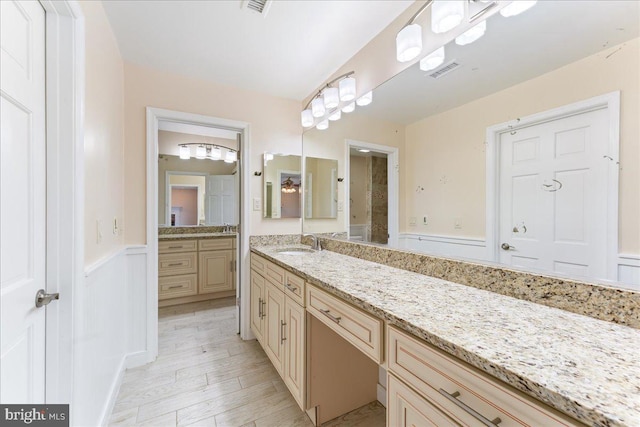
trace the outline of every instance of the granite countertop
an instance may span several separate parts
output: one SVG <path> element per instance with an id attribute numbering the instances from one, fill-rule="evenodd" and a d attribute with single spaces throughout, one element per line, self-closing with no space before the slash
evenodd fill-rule
<path id="1" fill-rule="evenodd" d="M 222 238 L 227 237 L 234 238 L 238 235 L 235 233 L 231 233 L 216 232 L 212 233 L 200 233 L 178 234 L 158 234 L 158 240 L 170 240 L 193 239 L 207 239 Z"/>
<path id="2" fill-rule="evenodd" d="M 598 426 L 640 426 L 640 331 L 632 328 L 407 271 L 327 251 L 298 255 L 284 255 L 277 252 L 285 246 L 252 246 L 252 251 L 301 276 L 311 283 L 417 336 L 520 390 L 589 425 Z"/>

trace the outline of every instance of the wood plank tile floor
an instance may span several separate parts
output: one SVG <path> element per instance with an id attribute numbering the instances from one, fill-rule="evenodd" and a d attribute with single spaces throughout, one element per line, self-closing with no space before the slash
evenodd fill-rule
<path id="1" fill-rule="evenodd" d="M 153 363 L 126 371 L 110 420 L 109 426 L 147 426 L 284 427 L 311 427 L 312 423 L 298 406 L 257 341 L 242 341 L 236 333 L 236 317 L 235 298 L 226 298 L 159 309 L 159 356 Z M 342 426 L 381 427 L 385 425 L 385 408 L 377 402 L 358 409 L 325 424 L 331 427 Z"/>

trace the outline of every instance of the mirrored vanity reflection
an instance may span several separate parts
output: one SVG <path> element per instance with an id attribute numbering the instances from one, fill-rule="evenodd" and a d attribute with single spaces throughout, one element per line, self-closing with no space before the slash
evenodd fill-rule
<path id="1" fill-rule="evenodd" d="M 263 180 L 264 187 L 263 192 L 264 198 L 263 217 L 272 219 L 289 218 L 301 218 L 302 198 L 302 192 L 301 157 L 296 155 L 272 153 L 264 153 Z"/>
<path id="2" fill-rule="evenodd" d="M 389 246 L 448 257 L 504 264 L 516 269 L 591 280 L 618 282 L 623 287 L 640 287 L 640 211 L 639 124 L 639 2 L 554 1 L 540 2 L 521 16 L 506 18 L 498 14 L 488 19 L 485 35 L 470 45 L 446 44 L 443 64 L 431 70 L 421 70 L 417 63 L 374 90 L 372 103 L 345 115 L 326 130 L 310 129 L 303 134 L 304 164 L 316 158 L 337 158 L 337 197 L 322 209 L 336 216 L 307 215 L 308 204 L 314 209 L 315 198 L 305 196 L 304 233 L 345 233 L 353 240 L 372 241 L 366 229 L 366 213 L 353 205 L 361 198 L 365 211 L 372 208 L 372 200 L 398 197 L 398 207 L 388 205 Z M 386 194 L 377 194 L 361 177 L 362 159 L 353 158 L 351 147 L 357 144 L 399 149 L 399 161 L 387 169 L 387 176 L 400 180 L 397 189 L 389 185 Z"/>

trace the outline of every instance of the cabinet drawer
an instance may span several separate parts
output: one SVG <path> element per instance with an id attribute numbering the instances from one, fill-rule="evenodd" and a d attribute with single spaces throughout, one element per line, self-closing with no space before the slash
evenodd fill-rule
<path id="1" fill-rule="evenodd" d="M 163 300 L 172 298 L 190 296 L 197 294 L 197 274 L 191 274 L 189 275 L 185 275 L 162 277 L 158 278 L 158 292 L 159 300 Z"/>
<path id="2" fill-rule="evenodd" d="M 160 240 L 158 243 L 158 252 L 161 254 L 167 253 L 184 252 L 192 252 L 197 250 L 197 240 L 178 240 L 164 241 Z"/>
<path id="3" fill-rule="evenodd" d="M 299 304 L 304 307 L 305 285 L 305 281 L 301 278 L 285 270 L 285 275 L 284 290 L 285 294 Z"/>
<path id="4" fill-rule="evenodd" d="M 284 286 L 285 280 L 285 270 L 281 267 L 269 261 L 266 261 L 265 270 L 265 278 L 269 279 L 273 283 L 280 286 L 280 290 Z"/>
<path id="5" fill-rule="evenodd" d="M 377 363 L 383 363 L 383 321 L 348 304 L 311 285 L 306 286 L 306 298 L 307 310 L 313 315 L 367 355 Z"/>
<path id="6" fill-rule="evenodd" d="M 234 249 L 234 244 L 235 238 L 217 238 L 215 239 L 204 239 L 198 241 L 198 249 L 201 251 L 219 250 L 230 249 Z"/>
<path id="7" fill-rule="evenodd" d="M 197 273 L 197 255 L 194 251 L 190 253 L 179 253 L 159 254 L 158 273 L 160 277 L 165 276 L 188 274 Z"/>
<path id="8" fill-rule="evenodd" d="M 388 374 L 387 386 L 388 386 L 387 426 L 404 427 L 420 426 L 429 427 L 439 427 L 450 426 L 454 427 L 458 425 L 428 401 L 421 396 L 392 375 Z"/>
<path id="9" fill-rule="evenodd" d="M 489 420 L 500 418 L 499 427 L 542 425 L 549 427 L 582 425 L 577 421 L 572 420 L 542 403 L 520 392 L 455 358 L 393 327 L 388 327 L 388 367 L 390 372 L 396 375 L 419 392 L 452 419 L 464 425 L 480 425 L 478 417 L 471 414 L 469 408 Z"/>
<path id="10" fill-rule="evenodd" d="M 251 269 L 264 277 L 266 275 L 265 271 L 266 269 L 266 265 L 267 261 L 263 258 L 253 253 L 251 255 Z"/>

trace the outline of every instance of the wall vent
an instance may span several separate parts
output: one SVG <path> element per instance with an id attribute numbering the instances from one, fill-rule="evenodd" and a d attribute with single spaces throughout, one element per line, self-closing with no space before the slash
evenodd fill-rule
<path id="1" fill-rule="evenodd" d="M 242 8 L 261 15 L 265 17 L 271 5 L 272 0 L 242 0 Z"/>
<path id="2" fill-rule="evenodd" d="M 461 65 L 454 60 L 438 69 L 429 75 L 431 77 L 435 79 L 438 79 L 460 67 Z"/>

